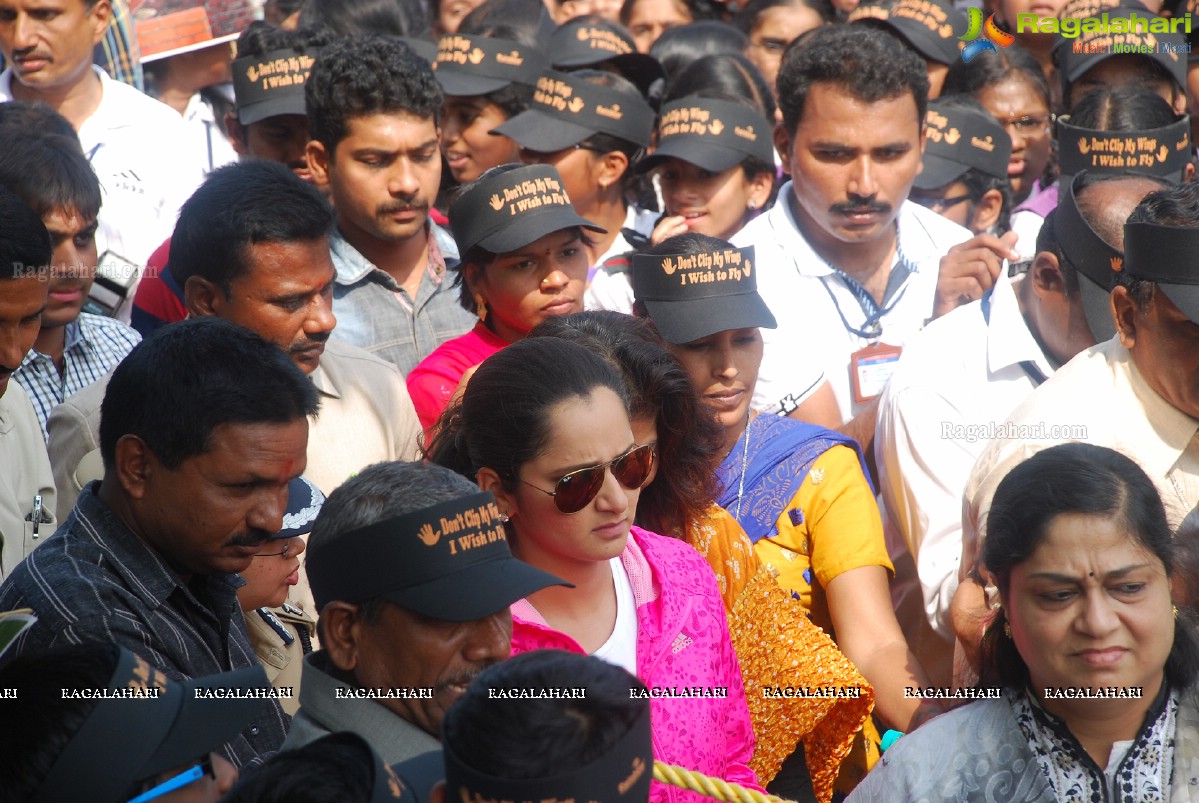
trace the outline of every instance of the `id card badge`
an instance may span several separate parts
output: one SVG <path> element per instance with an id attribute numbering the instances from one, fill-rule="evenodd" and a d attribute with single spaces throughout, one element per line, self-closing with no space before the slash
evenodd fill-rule
<path id="1" fill-rule="evenodd" d="M 854 402 L 861 404 L 868 403 L 880 394 L 894 371 L 902 352 L 902 348 L 877 342 L 851 354 L 851 372 L 853 384 Z"/>

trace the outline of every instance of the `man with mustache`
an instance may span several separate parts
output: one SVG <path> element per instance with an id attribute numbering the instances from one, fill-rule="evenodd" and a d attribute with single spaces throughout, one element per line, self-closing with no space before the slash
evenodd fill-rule
<path id="1" fill-rule="evenodd" d="M 283 749 L 299 748 L 331 732 L 349 730 L 365 738 L 388 765 L 439 749 L 443 716 L 481 671 L 509 656 L 512 627 L 511 604 L 534 592 L 564 582 L 513 557 L 506 541 L 505 524 L 491 494 L 451 470 L 430 463 L 391 463 L 374 464 L 331 493 L 313 525 L 306 564 L 320 612 L 318 626 L 323 648 L 306 657 L 302 673 L 300 706 Z"/>
<path id="2" fill-rule="evenodd" d="M 64 116 L 78 132 L 82 146 L 104 189 L 105 199 L 99 218 L 99 252 L 110 251 L 140 266 L 170 232 L 180 204 L 203 177 L 200 158 L 182 158 L 172 149 L 182 139 L 183 125 L 179 113 L 128 85 L 115 80 L 93 62 L 93 47 L 104 38 L 112 12 L 110 0 L 1 0 L 0 5 L 0 50 L 8 67 L 0 75 L 0 101 L 42 101 Z"/>
<path id="3" fill-rule="evenodd" d="M 51 236 L 53 251 L 48 300 L 36 341 L 14 376 L 31 398 L 45 439 L 46 422 L 53 407 L 110 372 L 141 339 L 136 331 L 114 319 L 83 311 L 93 284 L 98 258 L 96 247 L 97 216 L 102 202 L 99 181 L 82 153 L 77 138 L 27 131 L 6 130 L 0 134 L 0 182 L 38 213 Z"/>
<path id="4" fill-rule="evenodd" d="M 373 35 L 362 35 L 332 43 L 323 50 L 305 86 L 311 140 L 307 157 L 315 184 L 328 192 L 337 210 L 337 226 L 329 238 L 337 277 L 334 291 L 340 322 L 338 336 L 395 364 L 405 375 L 442 343 L 469 331 L 477 318 L 460 307 L 446 267 L 459 257 L 451 236 L 429 220 L 429 211 L 437 193 L 443 171 L 438 132 L 444 97 L 429 64 L 396 39 Z"/>
<path id="5" fill-rule="evenodd" d="M 131 650 L 176 681 L 258 665 L 236 597 L 239 576 L 272 533 L 282 528 L 290 481 L 305 470 L 309 418 L 320 404 L 315 387 L 278 348 L 245 328 L 212 318 L 176 323 L 136 346 L 111 375 L 100 425 L 104 479 L 86 486 L 68 520 L 0 584 L 0 610 L 31 608 L 39 620 L 13 643 L 0 662 L 66 644 L 110 641 Z M 270 699 L 253 722 L 225 746 L 227 757 L 239 768 L 255 765 L 281 745 L 289 724 L 276 699 Z"/>
<path id="6" fill-rule="evenodd" d="M 332 309 L 334 276 L 327 236 L 334 214 L 317 189 L 277 162 L 252 160 L 229 165 L 214 172 L 184 205 L 172 238 L 171 274 L 182 288 L 190 315 L 219 317 L 251 330 L 283 350 L 310 379 L 322 402 L 322 414 L 311 422 L 308 479 L 327 494 L 363 467 L 382 460 L 416 459 L 420 426 L 402 376 L 395 367 L 357 348 L 330 338 L 338 322 Z M 87 454 L 95 448 L 96 421 L 105 390 L 99 382 L 55 409 L 50 418 L 50 456 L 62 494 L 73 499 L 82 485 L 98 476 L 89 473 Z M 314 614 L 304 573 L 291 601 Z M 70 512 L 60 500 L 63 516 Z"/>
<path id="7" fill-rule="evenodd" d="M 890 35 L 869 26 L 824 26 L 786 52 L 778 77 L 779 102 L 783 120 L 775 129 L 773 141 L 792 180 L 782 187 L 775 207 L 746 226 L 734 239 L 735 245 L 755 245 L 759 263 L 759 289 L 779 321 L 778 329 L 764 331 L 765 349 L 754 406 L 787 412 L 805 399 L 778 398 L 797 362 L 819 360 L 836 396 L 846 433 L 858 438 L 869 454 L 878 397 L 905 341 L 935 315 L 939 291 L 939 261 L 951 246 L 970 238 L 967 230 L 906 199 L 921 165 L 929 84 L 925 62 Z M 978 283 L 976 299 L 989 287 L 990 275 L 980 265 Z M 954 301 L 969 289 L 947 289 Z"/>

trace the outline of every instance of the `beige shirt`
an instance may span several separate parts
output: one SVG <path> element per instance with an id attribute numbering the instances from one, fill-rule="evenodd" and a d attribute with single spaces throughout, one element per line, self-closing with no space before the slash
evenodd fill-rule
<path id="1" fill-rule="evenodd" d="M 1173 407 L 1145 382 L 1118 336 L 1078 354 L 1016 408 L 1002 428 L 1002 436 L 991 441 L 975 465 L 965 491 L 963 511 L 963 550 L 958 579 L 964 578 L 981 552 L 988 512 L 997 486 L 1013 467 L 1039 451 L 1064 442 L 1083 441 L 1112 448 L 1135 460 L 1159 488 L 1171 528 L 1176 529 L 1199 505 L 1199 422 Z"/>
<path id="2" fill-rule="evenodd" d="M 0 581 L 41 542 L 54 533 L 60 520 L 55 516 L 56 504 L 55 488 L 39 423 L 29 398 L 17 382 L 10 379 L 6 390 L 0 398 L 0 545 Z M 31 517 L 35 498 L 41 495 L 43 516 L 35 534 Z"/>
<path id="3" fill-rule="evenodd" d="M 306 476 L 326 495 L 359 470 L 379 461 L 414 461 L 419 455 L 417 440 L 421 429 L 402 375 L 395 366 L 355 346 L 330 339 L 327 344 L 319 367 L 310 376 L 320 395 L 321 405 L 317 417 L 310 419 Z M 61 499 L 58 508 L 63 517 L 68 516 L 83 485 L 103 477 L 103 468 L 95 453 L 98 448 L 100 408 L 111 374 L 54 407 L 48 421 L 50 462 Z M 317 614 L 304 571 L 300 573 L 300 583 L 294 587 L 290 601 L 313 615 Z"/>

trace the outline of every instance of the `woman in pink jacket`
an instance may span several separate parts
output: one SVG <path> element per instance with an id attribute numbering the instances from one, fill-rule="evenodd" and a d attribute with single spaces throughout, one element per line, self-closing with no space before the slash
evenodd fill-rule
<path id="1" fill-rule="evenodd" d="M 439 436 L 431 446 L 429 458 L 477 480 L 509 517 L 507 529 L 513 552 L 523 560 L 574 583 L 574 588 L 558 587 L 539 592 L 513 606 L 512 654 L 549 647 L 594 655 L 635 673 L 650 689 L 655 758 L 760 790 L 749 765 L 755 743 L 739 667 L 727 629 L 724 607 L 715 577 L 704 559 L 688 544 L 632 527 L 638 495 L 655 461 L 654 443 L 637 444 L 632 436 L 623 381 L 612 367 L 580 345 L 550 337 L 520 341 L 485 360 L 470 381 L 461 401 L 443 415 Z M 654 783 L 650 801 L 679 803 L 703 800 L 702 796 Z"/>

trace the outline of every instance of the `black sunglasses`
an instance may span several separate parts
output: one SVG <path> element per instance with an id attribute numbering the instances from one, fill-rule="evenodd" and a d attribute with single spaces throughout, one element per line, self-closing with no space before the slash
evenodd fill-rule
<path id="1" fill-rule="evenodd" d="M 633 448 L 609 462 L 569 472 L 558 480 L 553 491 L 547 491 L 526 481 L 521 482 L 554 498 L 557 509 L 564 514 L 573 514 L 585 508 L 598 494 L 603 485 L 606 470 L 610 467 L 613 475 L 623 486 L 631 490 L 641 488 L 649 478 L 656 456 L 656 443 L 651 443 Z"/>

